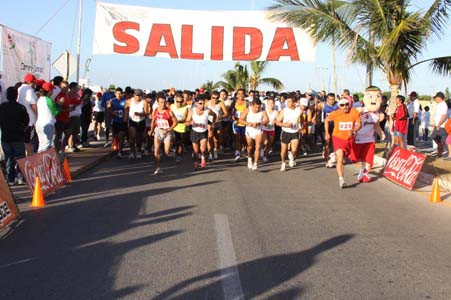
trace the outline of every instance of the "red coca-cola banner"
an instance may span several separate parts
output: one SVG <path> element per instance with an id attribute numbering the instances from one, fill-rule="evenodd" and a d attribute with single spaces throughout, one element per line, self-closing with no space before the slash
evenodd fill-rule
<path id="1" fill-rule="evenodd" d="M 13 197 L 5 179 L 2 172 L 0 172 L 0 231 L 6 227 L 12 222 L 18 218 L 20 214 L 19 215 L 19 210 L 13 199 Z"/>
<path id="2" fill-rule="evenodd" d="M 63 185 L 67 182 L 62 165 L 59 160 L 54 148 L 49 149 L 49 150 L 35 154 L 35 155 L 18 160 L 18 164 L 27 183 L 31 192 L 33 194 L 36 177 L 39 175 L 44 196 L 52 192 L 59 186 Z"/>
<path id="3" fill-rule="evenodd" d="M 391 181 L 404 187 L 410 190 L 412 190 L 425 160 L 426 157 L 427 156 L 416 152 L 409 151 L 398 147 L 395 147 L 392 152 L 388 161 L 385 167 L 384 176 Z"/>

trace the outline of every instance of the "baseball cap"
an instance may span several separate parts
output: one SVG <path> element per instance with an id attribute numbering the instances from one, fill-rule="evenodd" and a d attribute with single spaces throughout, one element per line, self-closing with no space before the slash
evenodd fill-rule
<path id="1" fill-rule="evenodd" d="M 311 95 L 313 94 L 313 90 L 312 89 L 308 89 L 306 92 L 306 94 Z"/>
<path id="2" fill-rule="evenodd" d="M 444 93 L 440 92 L 437 92 L 435 96 L 432 98 L 436 98 L 439 97 L 443 99 L 445 99 L 445 97 Z"/>
<path id="3" fill-rule="evenodd" d="M 343 98 L 339 100 L 338 103 L 340 105 L 345 104 L 349 104 L 349 100 L 347 98 Z"/>
<path id="4" fill-rule="evenodd" d="M 205 89 L 201 87 L 200 90 L 199 88 L 200 93 L 204 93 Z"/>
<path id="5" fill-rule="evenodd" d="M 42 87 L 42 86 L 45 82 L 46 81 L 42 79 L 38 79 L 37 81 L 36 79 L 36 88 L 38 88 L 38 89 Z"/>
<path id="6" fill-rule="evenodd" d="M 54 87 L 52 83 L 48 82 L 45 82 L 44 84 L 43 82 L 42 89 L 48 92 L 53 90 Z"/>
<path id="7" fill-rule="evenodd" d="M 114 84 L 110 84 L 109 86 L 109 90 L 115 90 L 115 88 L 116 88 Z"/>
<path id="8" fill-rule="evenodd" d="M 102 97 L 102 93 L 101 92 L 97 92 L 96 95 L 99 99 L 100 98 Z"/>
<path id="9" fill-rule="evenodd" d="M 308 100 L 305 98 L 301 98 L 300 101 L 300 105 L 304 106 L 308 106 Z"/>
<path id="10" fill-rule="evenodd" d="M 36 77 L 33 74 L 29 73 L 25 75 L 23 81 L 26 83 L 34 82 L 36 81 Z"/>
<path id="11" fill-rule="evenodd" d="M 408 95 L 410 96 L 417 97 L 417 93 L 414 91 L 413 91 Z"/>
<path id="12" fill-rule="evenodd" d="M 134 95 L 139 96 L 143 96 L 144 92 L 143 94 L 143 90 L 139 89 L 134 89 Z"/>

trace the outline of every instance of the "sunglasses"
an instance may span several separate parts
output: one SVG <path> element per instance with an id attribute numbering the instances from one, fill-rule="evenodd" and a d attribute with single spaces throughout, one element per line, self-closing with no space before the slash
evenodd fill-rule
<path id="1" fill-rule="evenodd" d="M 341 104 L 338 106 L 342 107 L 349 106 L 349 103 L 345 104 Z"/>
<path id="2" fill-rule="evenodd" d="M 183 103 L 183 101 L 176 101 L 176 103 Z"/>
<path id="3" fill-rule="evenodd" d="M 197 102 L 198 105 L 203 105 L 205 103 L 203 102 Z"/>
<path id="4" fill-rule="evenodd" d="M 212 97 L 212 99 L 216 100 L 220 98 L 218 97 Z"/>

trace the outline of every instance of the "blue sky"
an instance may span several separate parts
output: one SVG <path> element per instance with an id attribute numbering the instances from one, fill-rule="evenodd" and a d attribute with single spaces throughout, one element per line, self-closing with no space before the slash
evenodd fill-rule
<path id="1" fill-rule="evenodd" d="M 98 55 L 93 57 L 87 76 L 91 83 L 106 86 L 111 83 L 121 86 L 141 87 L 146 89 L 157 90 L 174 86 L 181 89 L 195 89 L 208 80 L 218 81 L 225 71 L 233 67 L 234 62 L 219 62 L 176 60 L 157 58 L 111 55 Z M 1 0 L 1 13 L 0 23 L 20 31 L 37 36 L 52 43 L 52 60 L 55 60 L 66 48 L 75 55 L 77 40 L 77 28 L 73 26 L 77 23 L 78 0 L 23 0 L 19 2 L 11 0 Z M 317 63 L 291 62 L 272 62 L 264 75 L 270 77 L 277 77 L 285 84 L 286 90 L 306 90 L 310 85 L 317 90 L 322 88 L 333 90 L 332 55 L 328 45 L 319 44 L 317 48 Z M 164 8 L 204 10 L 240 10 L 263 9 L 274 3 L 270 0 L 232 0 L 222 1 L 200 0 L 110 0 L 105 2 Z M 451 86 L 451 79 L 432 75 L 426 64 L 416 68 L 408 88 L 409 91 L 414 89 L 421 94 L 430 94 Z M 337 57 L 338 71 L 338 89 L 347 88 L 357 92 L 364 89 L 365 81 L 365 69 L 354 65 L 345 66 L 346 53 L 339 53 Z M 84 73 L 84 63 L 91 57 L 95 14 L 95 0 L 83 0 L 82 44 L 81 57 L 82 66 L 81 77 Z M 451 25 L 441 40 L 431 40 L 424 54 L 425 58 L 451 54 Z M 389 90 L 385 75 L 378 71 L 375 75 L 375 84 L 385 90 Z M 412 5 L 423 8 L 432 0 L 414 0 Z M 38 30 L 67 2 L 66 6 L 37 34 Z M 54 69 L 51 76 L 58 74 Z"/>

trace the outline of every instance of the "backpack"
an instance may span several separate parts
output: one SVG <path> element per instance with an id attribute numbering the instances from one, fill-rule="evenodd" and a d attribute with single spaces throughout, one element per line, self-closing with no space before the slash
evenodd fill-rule
<path id="1" fill-rule="evenodd" d="M 448 118 L 448 119 L 445 124 L 445 127 L 444 128 L 448 135 L 451 135 L 451 118 Z"/>

